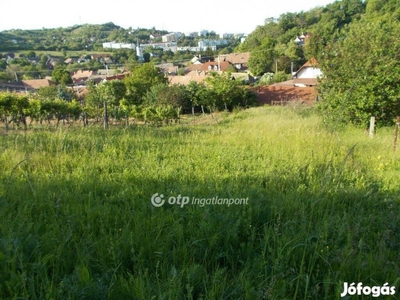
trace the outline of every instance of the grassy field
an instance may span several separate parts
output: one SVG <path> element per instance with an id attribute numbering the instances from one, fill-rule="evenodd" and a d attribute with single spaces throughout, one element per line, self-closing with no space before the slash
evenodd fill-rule
<path id="1" fill-rule="evenodd" d="M 374 139 L 370 139 L 363 131 L 350 128 L 333 134 L 324 129 L 318 116 L 303 110 L 298 111 L 284 107 L 261 107 L 227 115 L 216 124 L 178 125 L 159 127 L 133 126 L 125 129 L 112 127 L 107 132 L 98 127 L 42 129 L 0 134 L 0 299 L 295 299 L 340 299 L 344 282 L 375 286 L 400 286 L 400 208 L 400 151 L 393 153 L 393 128 L 379 129 Z M 247 204 L 211 203 L 213 199 L 248 199 Z M 185 205 L 169 204 L 181 197 L 191 200 Z M 151 198 L 166 202 L 160 208 L 152 205 Z M 203 205 L 191 202 L 193 198 L 203 199 Z M 399 299 L 395 294 L 387 299 Z"/>

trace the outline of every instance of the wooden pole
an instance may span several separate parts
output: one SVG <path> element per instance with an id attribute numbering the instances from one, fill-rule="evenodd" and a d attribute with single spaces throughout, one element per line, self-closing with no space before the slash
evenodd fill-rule
<path id="1" fill-rule="evenodd" d="M 396 151 L 397 143 L 398 134 L 400 122 L 400 116 L 397 116 L 397 118 L 395 128 L 394 144 L 393 150 L 394 152 Z"/>
<path id="2" fill-rule="evenodd" d="M 370 120 L 369 135 L 370 138 L 373 138 L 374 137 L 375 121 L 375 117 L 371 117 Z"/>
<path id="3" fill-rule="evenodd" d="M 104 120 L 103 118 L 103 128 L 106 130 L 108 127 L 108 118 L 107 103 L 106 101 L 103 101 L 103 110 L 104 108 L 103 116 Z"/>

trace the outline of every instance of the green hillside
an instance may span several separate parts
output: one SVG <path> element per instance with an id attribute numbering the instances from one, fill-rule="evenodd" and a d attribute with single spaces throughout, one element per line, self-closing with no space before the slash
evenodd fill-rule
<path id="1" fill-rule="evenodd" d="M 52 51 L 64 49 L 65 50 L 102 50 L 102 43 L 108 41 L 113 41 L 129 43 L 135 43 L 139 40 L 148 39 L 149 35 L 158 33 L 162 34 L 167 32 L 154 29 L 125 29 L 112 23 L 105 23 L 107 24 L 95 25 L 91 24 L 77 25 L 70 27 L 64 28 L 29 30 L 13 30 L 0 32 L 0 51 L 31 50 L 52 50 Z"/>

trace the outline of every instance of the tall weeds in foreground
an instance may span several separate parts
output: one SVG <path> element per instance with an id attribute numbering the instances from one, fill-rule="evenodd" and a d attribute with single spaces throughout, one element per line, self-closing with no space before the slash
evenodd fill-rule
<path id="1" fill-rule="evenodd" d="M 237 112 L 214 125 L 185 125 L 156 128 L 141 126 L 124 129 L 112 128 L 107 132 L 94 128 L 46 130 L 0 136 L 0 298 L 7 299 L 315 299 L 338 299 L 344 282 L 361 282 L 365 285 L 399 284 L 399 194 L 398 176 L 400 169 L 399 153 L 391 153 L 392 133 L 390 129 L 381 129 L 373 140 L 354 129 L 331 134 L 324 130 L 318 117 L 308 112 L 266 107 Z M 200 198 L 248 198 L 248 205 L 187 205 L 183 207 L 166 203 L 157 209 L 149 201 L 154 193 L 163 194 L 165 199 L 179 195 Z"/>

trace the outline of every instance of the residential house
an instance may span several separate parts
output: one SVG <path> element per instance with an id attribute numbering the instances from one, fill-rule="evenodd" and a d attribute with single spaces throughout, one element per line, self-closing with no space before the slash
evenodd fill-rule
<path id="1" fill-rule="evenodd" d="M 294 75 L 292 80 L 282 82 L 267 86 L 260 87 L 256 89 L 257 97 L 260 103 L 265 104 L 279 104 L 283 105 L 294 101 L 310 105 L 316 101 L 318 93 L 315 87 L 318 83 L 318 78 L 322 76 L 322 72 L 319 68 L 316 59 L 312 58 L 299 69 Z"/>
<path id="2" fill-rule="evenodd" d="M 294 40 L 296 44 L 298 44 L 300 46 L 304 46 L 306 40 L 309 36 L 307 33 L 305 36 L 303 32 L 300 36 L 296 36 L 295 40 Z"/>
<path id="3" fill-rule="evenodd" d="M 6 91 L 19 92 L 34 92 L 40 88 L 43 87 L 55 86 L 58 85 L 54 82 L 48 79 L 33 79 L 31 80 L 14 81 L 8 82 L 1 82 L 0 85 L 0 90 Z"/>
<path id="4" fill-rule="evenodd" d="M 92 60 L 96 60 L 100 62 L 101 63 L 106 63 L 111 64 L 112 62 L 112 58 L 111 60 L 110 54 L 92 54 L 91 56 Z"/>
<path id="5" fill-rule="evenodd" d="M 230 70 L 229 67 L 231 67 L 231 69 L 235 70 L 233 66 L 233 65 L 226 61 L 210 61 L 201 65 L 201 70 L 206 74 L 210 73 L 211 72 L 226 72 Z"/>
<path id="6" fill-rule="evenodd" d="M 74 84 L 83 84 L 91 77 L 96 74 L 96 72 L 92 70 L 79 70 L 71 74 L 71 78 L 72 78 Z"/>
<path id="7" fill-rule="evenodd" d="M 72 64 L 78 62 L 78 59 L 76 58 L 68 58 L 64 60 L 64 63 L 67 64 Z"/>
<path id="8" fill-rule="evenodd" d="M 155 67 L 159 68 L 164 74 L 171 75 L 177 75 L 179 67 L 174 65 L 173 63 L 162 63 L 164 64 L 155 65 Z"/>
<path id="9" fill-rule="evenodd" d="M 242 80 L 248 83 L 254 83 L 254 78 L 248 74 L 244 72 L 247 68 L 247 64 L 250 53 L 242 53 L 238 54 L 234 54 L 220 55 L 218 58 L 202 56 L 194 56 L 185 70 L 185 76 L 170 76 L 170 83 L 176 83 L 187 84 L 191 81 L 201 82 L 209 75 L 214 72 L 221 74 L 225 72 L 230 72 L 232 80 Z"/>
<path id="10" fill-rule="evenodd" d="M 195 74 L 191 73 L 193 74 L 188 74 L 184 76 L 168 76 L 169 82 L 171 85 L 174 84 L 187 85 L 192 81 L 199 83 L 203 82 L 207 77 L 206 75 L 200 75 L 196 73 Z"/>
<path id="11" fill-rule="evenodd" d="M 169 80 L 171 84 L 177 83 L 186 85 L 191 81 L 200 82 L 204 81 L 211 73 L 216 73 L 220 74 L 234 70 L 233 65 L 228 62 L 224 61 L 208 61 L 201 64 L 192 64 L 187 67 L 186 71 L 184 76 L 169 76 Z M 250 80 L 252 79 L 235 73 L 231 73 L 233 74 L 231 78 L 234 80 Z M 245 75 L 245 73 L 241 73 Z"/>
<path id="12" fill-rule="evenodd" d="M 308 61 L 298 70 L 297 70 L 293 76 L 293 85 L 296 86 L 300 87 L 313 86 L 317 85 L 318 81 L 318 77 L 319 78 L 323 75 L 321 70 L 318 66 L 318 64 L 315 58 L 313 57 Z"/>
<path id="13" fill-rule="evenodd" d="M 202 64 L 209 61 L 214 61 L 214 57 L 198 55 L 196 56 L 194 56 L 190 62 L 192 64 Z"/>
<path id="14" fill-rule="evenodd" d="M 46 63 L 47 68 L 51 70 L 54 69 L 54 68 L 60 59 L 55 57 L 52 57 L 48 56 L 48 59 Z"/>
<path id="15" fill-rule="evenodd" d="M 37 90 L 40 88 L 45 87 L 56 86 L 57 84 L 57 83 L 51 80 L 47 79 L 32 79 L 28 80 L 22 80 L 23 84 L 27 90 Z"/>
<path id="16" fill-rule="evenodd" d="M 223 61 L 226 61 L 234 65 L 235 69 L 239 71 L 246 71 L 248 68 L 248 63 L 250 56 L 250 52 L 245 52 L 243 53 L 239 53 L 227 54 L 219 55 L 219 59 Z"/>

